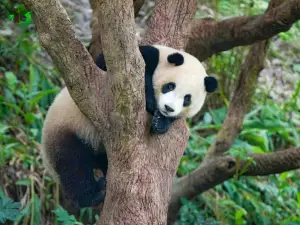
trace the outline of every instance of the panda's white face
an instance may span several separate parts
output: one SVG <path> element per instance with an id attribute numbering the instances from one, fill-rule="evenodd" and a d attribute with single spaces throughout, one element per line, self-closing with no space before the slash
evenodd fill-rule
<path id="1" fill-rule="evenodd" d="M 206 92 L 204 88 L 204 84 L 201 85 L 201 81 L 195 82 L 191 79 L 176 79 L 172 81 L 166 81 L 158 88 L 156 92 L 156 96 L 158 108 L 163 115 L 167 117 L 175 117 L 188 118 L 194 116 L 201 108 L 204 102 L 206 96 Z M 184 78 L 187 76 L 182 76 Z"/>
<path id="2" fill-rule="evenodd" d="M 153 82 L 158 108 L 163 115 L 167 117 L 174 117 L 189 118 L 198 113 L 203 105 L 207 93 L 205 89 L 204 79 L 207 75 L 205 70 L 201 63 L 193 56 L 187 53 L 166 47 L 166 48 L 160 46 L 160 50 L 159 63 L 154 73 Z M 167 59 L 168 55 L 175 53 L 173 52 L 178 52 L 184 56 L 184 63 L 179 66 L 174 66 L 174 64 L 169 63 Z"/>
<path id="3" fill-rule="evenodd" d="M 161 95 L 160 93 L 158 100 L 157 98 L 158 103 L 158 107 L 160 111 L 164 116 L 169 117 L 178 117 L 183 115 L 181 115 L 184 111 L 184 109 L 190 107 L 192 102 L 192 95 L 181 88 L 180 90 L 180 87 L 176 87 L 176 83 L 174 82 L 169 82 L 164 84 L 161 88 Z M 178 90 L 175 89 L 177 88 Z"/>

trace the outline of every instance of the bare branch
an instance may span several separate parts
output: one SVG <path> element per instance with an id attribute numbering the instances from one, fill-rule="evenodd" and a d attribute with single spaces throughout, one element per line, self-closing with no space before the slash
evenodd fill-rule
<path id="1" fill-rule="evenodd" d="M 173 221 L 181 205 L 180 200 L 181 197 L 190 198 L 200 194 L 205 191 L 233 177 L 233 176 L 237 171 L 237 160 L 230 156 L 224 156 L 220 157 L 216 157 L 203 163 L 202 165 L 190 174 L 180 178 L 173 186 L 171 201 L 169 207 L 169 220 Z M 254 159 L 255 163 L 248 166 L 246 172 L 242 175 L 249 176 L 261 176 L 275 174 L 300 168 L 300 147 L 292 148 L 286 150 L 269 153 L 248 155 Z M 244 169 L 247 162 L 241 160 L 239 171 Z"/>
<path id="2" fill-rule="evenodd" d="M 247 112 L 251 102 L 251 99 L 255 89 L 259 73 L 263 68 L 265 55 L 267 51 L 268 41 L 262 41 L 255 44 L 251 47 L 247 57 L 244 63 L 241 68 L 238 81 L 235 88 L 226 117 L 219 132 L 212 145 L 208 150 L 207 154 L 205 159 L 210 158 L 221 155 L 230 148 L 233 142 L 237 137 L 242 125 L 244 116 Z M 282 0 L 271 0 L 268 8 L 266 11 L 267 15 L 274 8 L 278 6 L 282 3 Z"/>
<path id="3" fill-rule="evenodd" d="M 148 28 L 145 39 L 144 38 L 143 43 L 149 44 L 150 43 L 158 43 L 162 44 L 179 49 L 184 49 L 186 45 L 187 39 L 189 37 L 191 26 L 191 22 L 194 17 L 196 11 L 196 7 L 197 1 L 193 0 L 187 1 L 189 0 L 157 0 L 154 10 L 148 25 Z"/>
<path id="4" fill-rule="evenodd" d="M 248 17 L 236 17 L 217 22 L 212 19 L 204 19 L 196 21 L 193 26 L 186 50 L 190 53 L 194 55 L 199 59 L 203 61 L 205 60 L 214 54 L 223 51 L 228 50 L 234 47 L 239 46 L 249 45 L 259 41 L 268 39 L 281 32 L 288 31 L 295 22 L 300 19 L 300 1 L 296 0 L 287 0 L 282 5 L 275 3 L 278 7 L 271 10 L 265 14 Z"/>
<path id="5" fill-rule="evenodd" d="M 262 176 L 279 173 L 300 168 L 300 148 L 298 147 L 294 147 L 296 148 L 292 148 L 285 150 L 270 153 L 260 154 L 254 154 L 249 157 L 253 157 L 255 162 L 256 162 L 256 165 L 250 165 L 245 174 L 245 175 L 252 176 Z"/>
<path id="6" fill-rule="evenodd" d="M 233 142 L 237 137 L 242 125 L 244 116 L 247 112 L 249 108 L 251 102 L 251 98 L 255 90 L 257 79 L 259 72 L 263 69 L 263 65 L 267 47 L 267 42 L 263 41 L 252 46 L 248 55 L 242 67 L 236 87 L 233 93 L 233 96 L 226 117 L 218 134 L 213 143 L 210 147 L 207 153 L 206 158 L 210 158 L 217 155 L 221 155 L 230 148 Z"/>

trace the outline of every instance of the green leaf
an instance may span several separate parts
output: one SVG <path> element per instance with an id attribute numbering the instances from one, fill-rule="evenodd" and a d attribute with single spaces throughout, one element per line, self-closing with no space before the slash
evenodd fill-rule
<path id="1" fill-rule="evenodd" d="M 224 107 L 214 110 L 211 112 L 214 123 L 217 125 L 222 123 L 226 115 L 226 113 L 227 111 L 225 107 Z"/>
<path id="2" fill-rule="evenodd" d="M 78 222 L 77 222 L 74 216 L 73 215 L 69 215 L 67 211 L 63 208 L 60 205 L 57 209 L 52 211 L 57 217 L 58 221 L 62 222 L 62 225 L 69 225 L 82 224 Z"/>
<path id="3" fill-rule="evenodd" d="M 31 180 L 27 178 L 23 178 L 25 179 L 20 179 L 16 181 L 16 185 L 21 185 L 26 186 L 31 184 Z"/>
<path id="4" fill-rule="evenodd" d="M 57 88 L 53 88 L 55 89 L 51 89 L 44 91 L 33 93 L 35 94 L 30 97 L 34 97 L 30 100 L 29 104 L 31 108 L 32 107 L 36 104 L 43 98 L 49 95 L 50 94 L 58 92 L 60 90 Z"/>
<path id="5" fill-rule="evenodd" d="M 17 77 L 15 76 L 13 72 L 5 72 L 5 76 L 8 86 L 12 91 L 16 90 L 16 85 L 18 82 Z"/>
<path id="6" fill-rule="evenodd" d="M 0 203 L 0 223 L 4 224 L 7 220 L 14 221 L 15 221 L 16 217 L 20 214 L 20 209 L 21 205 L 19 202 L 15 202 L 11 199 L 4 195 L 2 190 L 0 187 L 2 194 L 1 192 Z"/>
<path id="7" fill-rule="evenodd" d="M 243 216 L 248 214 L 247 213 L 244 209 L 240 209 L 236 211 L 235 216 L 235 224 L 238 225 L 242 225 L 244 222 Z"/>
<path id="8" fill-rule="evenodd" d="M 296 196 L 297 195 L 298 208 L 300 209 L 300 192 L 297 192 Z"/>
<path id="9" fill-rule="evenodd" d="M 296 72 L 300 72 L 300 64 L 294 64 L 293 66 L 293 70 Z"/>
<path id="10" fill-rule="evenodd" d="M 26 113 L 24 118 L 26 123 L 29 125 L 33 122 L 34 122 L 36 118 L 33 113 Z"/>
<path id="11" fill-rule="evenodd" d="M 204 119 L 205 124 L 211 124 L 212 120 L 212 115 L 211 117 L 210 113 L 206 112 L 204 115 L 203 121 Z"/>

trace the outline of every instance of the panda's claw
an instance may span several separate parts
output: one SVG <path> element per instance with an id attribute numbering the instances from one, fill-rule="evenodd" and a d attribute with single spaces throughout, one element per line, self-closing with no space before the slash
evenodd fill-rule
<path id="1" fill-rule="evenodd" d="M 152 120 L 151 132 L 159 134 L 163 134 L 163 133 L 167 132 L 168 128 L 165 124 L 163 119 L 164 119 L 159 111 L 160 110 L 155 110 Z"/>

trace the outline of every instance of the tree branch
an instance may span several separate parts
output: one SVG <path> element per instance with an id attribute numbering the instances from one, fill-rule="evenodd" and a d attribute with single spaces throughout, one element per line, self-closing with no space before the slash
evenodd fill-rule
<path id="1" fill-rule="evenodd" d="M 225 119 L 213 143 L 208 150 L 207 154 L 205 158 L 210 158 L 221 155 L 230 148 L 233 142 L 237 137 L 242 125 L 244 116 L 247 112 L 249 108 L 251 101 L 252 96 L 255 90 L 259 73 L 263 68 L 264 60 L 267 48 L 267 42 L 263 41 L 252 46 L 246 59 L 242 67 L 236 87 L 233 93 L 233 96 Z"/>
<path id="2" fill-rule="evenodd" d="M 237 160 L 230 156 L 220 156 L 209 160 L 194 171 L 178 180 L 173 186 L 172 196 L 169 208 L 169 213 L 170 221 L 172 216 L 176 217 L 177 213 L 181 206 L 180 202 L 180 198 L 190 198 L 200 194 L 205 191 L 233 177 L 237 169 L 240 171 L 244 169 L 247 162 L 243 161 L 240 162 L 241 167 L 237 168 Z M 264 176 L 292 170 L 300 168 L 300 147 L 280 151 L 261 154 L 248 155 L 253 158 L 256 164 L 250 164 L 243 175 L 248 176 Z"/>
<path id="3" fill-rule="evenodd" d="M 88 49 L 94 60 L 95 60 L 98 55 L 102 52 L 102 47 L 100 35 L 99 16 L 99 10 L 102 9 L 98 6 L 100 6 L 99 1 L 95 0 L 90 0 L 90 4 L 92 9 L 92 17 L 91 26 L 92 36 Z M 139 14 L 138 13 L 143 5 L 144 4 L 144 0 L 133 0 L 134 7 L 134 11 L 135 17 Z"/>
<path id="4" fill-rule="evenodd" d="M 59 69 L 71 95 L 79 107 L 88 117 L 92 119 L 97 126 L 108 128 L 107 119 L 108 121 L 107 112 L 102 109 L 107 109 L 108 113 L 111 109 L 107 105 L 107 101 L 104 101 L 110 98 L 109 92 L 106 92 L 108 81 L 107 77 L 100 71 L 94 63 L 90 55 L 84 46 L 76 37 L 70 20 L 64 8 L 58 0 L 47 1 L 39 0 L 23 0 L 25 7 L 32 12 L 32 17 L 35 23 L 40 43 L 46 50 L 51 57 L 54 63 Z M 91 94 L 92 93 L 97 93 L 103 100 L 100 102 L 95 100 L 99 97 Z M 100 110 L 96 111 L 95 102 L 97 102 Z"/>
<path id="5" fill-rule="evenodd" d="M 258 154 L 253 154 L 249 156 L 253 158 L 256 163 L 256 165 L 251 164 L 245 173 L 245 175 L 252 176 L 262 176 L 279 173 L 300 168 L 300 147 L 295 147 L 289 149 L 270 153 Z"/>
<path id="6" fill-rule="evenodd" d="M 99 21 L 101 41 L 109 78 L 112 76 L 113 83 L 111 84 L 112 100 L 116 114 L 112 115 L 111 122 L 114 127 L 119 127 L 120 131 L 119 135 L 125 134 L 126 136 L 133 132 L 136 137 L 140 136 L 142 134 L 136 129 L 144 122 L 145 114 L 140 111 L 145 112 L 144 108 L 139 107 L 145 105 L 144 74 L 145 65 L 138 47 L 137 41 L 135 37 L 135 31 L 134 10 L 132 1 L 126 2 L 122 0 L 100 0 Z"/>
<path id="7" fill-rule="evenodd" d="M 245 17 L 235 17 L 217 22 L 212 19 L 204 19 L 196 21 L 193 26 L 186 50 L 198 58 L 203 61 L 205 60 L 214 54 L 219 52 L 228 50 L 234 47 L 239 46 L 249 45 L 259 41 L 268 39 L 281 32 L 288 31 L 294 23 L 300 19 L 300 1 L 296 0 L 287 0 L 282 4 L 275 8 L 264 14 L 255 16 Z"/>
<path id="8" fill-rule="evenodd" d="M 229 149 L 233 142 L 237 137 L 242 125 L 244 116 L 247 112 L 251 102 L 251 99 L 256 87 L 258 75 L 264 66 L 264 59 L 267 51 L 268 45 L 268 41 L 262 41 L 257 43 L 252 46 L 241 69 L 236 87 L 234 91 L 226 117 L 218 134 L 213 143 L 208 150 L 207 154 L 205 159 L 210 158 L 221 155 Z M 271 0 L 270 4 L 266 11 L 267 14 L 272 11 L 272 9 L 277 7 L 282 4 L 282 0 Z"/>
<path id="9" fill-rule="evenodd" d="M 188 1 L 186 0 L 157 0 L 151 17 L 148 25 L 148 29 L 146 33 L 145 37 L 142 43 L 147 44 L 152 43 L 158 43 L 162 44 L 179 49 L 185 49 L 188 38 L 190 34 L 191 24 L 195 14 L 197 1 L 193 0 Z"/>
<path id="10" fill-rule="evenodd" d="M 180 197 L 184 197 L 189 198 L 217 185 L 232 177 L 235 171 L 240 168 L 244 168 L 247 162 L 237 162 L 232 156 L 224 156 L 223 153 L 228 150 L 237 136 L 239 131 L 241 128 L 244 116 L 248 109 L 256 84 L 258 75 L 262 68 L 268 44 L 268 41 L 263 41 L 253 45 L 250 50 L 242 67 L 236 87 L 233 93 L 233 95 L 227 115 L 223 123 L 222 127 L 212 145 L 209 149 L 204 160 L 198 168 L 188 175 L 181 178 L 173 185 L 173 189 L 171 201 L 169 208 L 168 222 L 171 224 L 175 221 L 178 211 L 180 208 Z M 264 156 L 260 155 L 253 155 L 254 159 L 263 164 L 269 162 L 269 165 L 275 165 L 274 161 L 282 159 L 282 154 L 275 156 L 274 154 Z M 267 12 L 273 8 L 281 4 L 281 0 L 271 0 Z M 269 166 L 265 167 L 265 173 L 268 174 L 278 171 L 275 169 L 271 171 Z M 290 155 L 296 154 L 292 149 Z M 254 170 L 250 164 L 249 171 Z M 256 168 L 263 168 L 261 164 L 260 166 L 256 166 Z M 297 162 L 294 166 L 300 166 Z M 240 165 L 240 167 L 236 169 L 236 165 Z M 292 167 L 286 166 L 286 170 Z M 290 165 L 289 161 L 286 165 Z M 257 173 L 257 169 L 253 173 Z"/>

